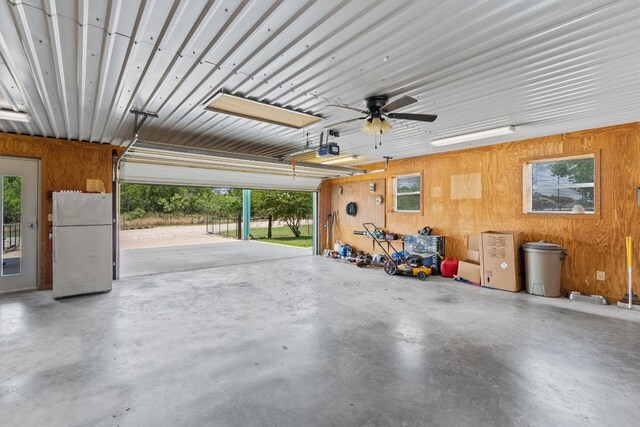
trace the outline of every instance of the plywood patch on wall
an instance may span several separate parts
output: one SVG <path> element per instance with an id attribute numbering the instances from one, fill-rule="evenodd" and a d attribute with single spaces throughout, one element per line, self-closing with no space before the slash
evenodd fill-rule
<path id="1" fill-rule="evenodd" d="M 450 198 L 453 200 L 482 199 L 482 180 L 481 173 L 475 173 L 451 175 L 450 180 Z"/>

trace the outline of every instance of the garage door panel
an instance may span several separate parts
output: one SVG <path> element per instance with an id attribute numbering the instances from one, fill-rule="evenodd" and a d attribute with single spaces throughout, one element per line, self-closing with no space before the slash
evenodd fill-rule
<path id="1" fill-rule="evenodd" d="M 322 178 L 303 177 L 290 175 L 278 175 L 208 169 L 191 167 L 167 165 L 147 164 L 132 162 L 125 162 L 121 165 L 120 174 L 121 182 L 144 184 L 195 186 L 235 188 L 270 189 L 305 191 L 317 191 Z"/>

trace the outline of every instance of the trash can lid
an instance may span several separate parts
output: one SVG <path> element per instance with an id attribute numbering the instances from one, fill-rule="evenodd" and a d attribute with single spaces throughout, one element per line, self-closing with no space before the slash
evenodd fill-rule
<path id="1" fill-rule="evenodd" d="M 523 244 L 523 249 L 536 249 L 541 250 L 558 251 L 562 251 L 565 249 L 561 245 L 553 243 L 542 241 L 537 242 L 530 242 Z"/>

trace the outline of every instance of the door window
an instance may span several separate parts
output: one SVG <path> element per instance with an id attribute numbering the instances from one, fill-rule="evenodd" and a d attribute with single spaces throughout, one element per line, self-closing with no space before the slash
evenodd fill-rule
<path id="1" fill-rule="evenodd" d="M 2 228 L 2 275 L 7 276 L 20 274 L 21 262 L 21 239 L 22 235 L 21 230 L 22 192 L 22 178 L 19 176 L 2 176 L 2 213 L 3 217 Z"/>

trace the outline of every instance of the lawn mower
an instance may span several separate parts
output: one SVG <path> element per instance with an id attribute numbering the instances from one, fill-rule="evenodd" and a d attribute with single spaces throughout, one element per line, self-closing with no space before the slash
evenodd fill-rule
<path id="1" fill-rule="evenodd" d="M 372 223 L 362 223 L 367 235 L 372 238 L 375 243 L 379 246 L 387 258 L 384 264 L 384 270 L 386 274 L 393 275 L 399 274 L 403 275 L 414 276 L 421 280 L 426 280 L 432 271 L 431 268 L 423 266 L 423 258 L 418 255 L 408 255 L 404 250 L 400 251 L 396 249 L 391 241 L 386 238 L 386 233 Z M 387 244 L 387 248 L 384 247 L 383 243 Z"/>

